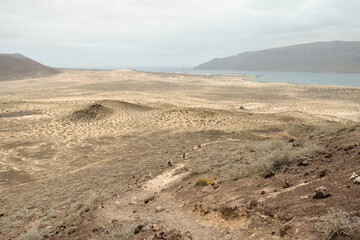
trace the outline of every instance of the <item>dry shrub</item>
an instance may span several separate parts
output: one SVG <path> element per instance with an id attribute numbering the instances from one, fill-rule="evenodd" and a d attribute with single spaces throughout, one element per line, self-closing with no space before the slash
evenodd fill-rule
<path id="1" fill-rule="evenodd" d="M 196 181 L 195 186 L 207 186 L 211 184 L 211 183 L 215 181 L 211 178 L 203 177 L 205 178 L 201 178 Z"/>
<path id="2" fill-rule="evenodd" d="M 122 225 L 113 227 L 113 228 L 105 230 L 100 236 L 98 236 L 88 239 L 91 240 L 117 240 L 121 239 L 125 240 L 131 238 L 129 237 L 133 236 L 134 230 L 136 227 L 136 225 L 134 224 L 124 224 Z"/>
<path id="3" fill-rule="evenodd" d="M 79 218 L 80 217 L 78 213 L 73 213 L 75 214 L 72 214 L 64 218 L 62 222 L 62 225 L 67 227 L 72 226 L 76 223 Z"/>
<path id="4" fill-rule="evenodd" d="M 236 180 L 240 178 L 244 178 L 253 176 L 257 176 L 264 177 L 271 174 L 275 171 L 280 169 L 284 166 L 288 165 L 299 159 L 303 157 L 311 157 L 315 154 L 323 151 L 323 148 L 316 144 L 308 142 L 299 148 L 293 148 L 292 144 L 288 144 L 281 142 L 270 141 L 253 147 L 262 155 L 259 159 L 255 160 L 248 165 L 241 165 L 233 167 L 229 172 L 228 178 L 232 180 Z"/>
<path id="5" fill-rule="evenodd" d="M 88 199 L 84 201 L 83 205 L 80 208 L 80 215 L 82 215 L 84 211 L 85 212 L 86 212 L 90 210 L 94 210 L 94 209 L 98 208 L 99 204 L 103 201 L 107 199 L 107 194 L 103 193 L 98 193 L 92 192 L 94 193 L 91 193 Z"/>
<path id="6" fill-rule="evenodd" d="M 359 230 L 360 224 L 360 218 L 356 217 L 350 217 L 350 216 L 347 212 L 340 210 L 335 210 L 331 208 L 325 216 L 321 217 L 319 222 L 315 225 L 315 229 L 320 232 L 320 235 L 329 240 L 330 239 L 337 235 L 339 236 L 344 235 L 351 235 L 352 232 Z"/>
<path id="7" fill-rule="evenodd" d="M 199 167 L 201 168 L 197 168 L 191 171 L 183 177 L 183 180 L 186 180 L 194 176 L 202 174 L 207 172 L 208 170 L 207 168 L 203 168 Z"/>
<path id="8" fill-rule="evenodd" d="M 43 239 L 43 235 L 40 231 L 39 229 L 39 225 L 41 221 L 40 219 L 32 224 L 31 225 L 27 232 L 23 234 L 19 237 L 18 236 L 17 240 L 39 240 Z"/>

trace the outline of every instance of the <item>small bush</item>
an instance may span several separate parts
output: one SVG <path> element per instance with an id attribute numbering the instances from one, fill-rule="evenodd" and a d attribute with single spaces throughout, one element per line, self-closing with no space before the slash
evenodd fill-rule
<path id="1" fill-rule="evenodd" d="M 196 169 L 191 171 L 183 177 L 183 180 L 186 180 L 196 175 L 202 174 L 207 172 L 207 170 L 202 168 L 203 169 L 198 168 L 200 169 Z"/>
<path id="2" fill-rule="evenodd" d="M 196 181 L 195 186 L 207 186 L 211 184 L 211 183 L 215 181 L 211 178 L 209 178 L 203 177 L 205 178 L 201 178 Z"/>
<path id="3" fill-rule="evenodd" d="M 321 235 L 327 239 L 331 239 L 336 235 L 349 235 L 353 232 L 359 229 L 360 225 L 360 218 L 356 217 L 351 218 L 347 212 L 339 210 L 330 209 L 326 215 L 320 218 L 320 222 L 319 222 L 315 225 L 315 229 L 320 232 L 320 236 Z"/>
<path id="4" fill-rule="evenodd" d="M 66 226 L 67 227 L 73 226 L 79 218 L 79 215 L 77 214 L 74 214 L 70 215 L 63 219 L 65 220 L 62 221 L 62 225 Z"/>
<path id="5" fill-rule="evenodd" d="M 27 232 L 23 234 L 19 237 L 18 236 L 17 240 L 39 240 L 43 239 L 43 235 L 40 231 L 39 229 L 39 225 L 41 221 L 40 219 L 32 224 L 31 225 Z"/>
<path id="6" fill-rule="evenodd" d="M 258 176 L 263 177 L 270 175 L 275 171 L 280 169 L 284 166 L 288 165 L 303 157 L 311 157 L 315 154 L 322 151 L 323 148 L 313 143 L 307 143 L 302 147 L 298 149 L 293 148 L 292 145 L 276 142 L 271 141 L 255 147 L 259 149 L 259 152 L 262 147 L 262 151 L 261 153 L 263 156 L 247 165 L 237 166 L 239 167 L 233 167 L 229 172 L 228 178 L 232 180 L 254 176 Z"/>
<path id="7" fill-rule="evenodd" d="M 98 208 L 99 204 L 107 198 L 107 195 L 104 193 L 99 193 L 101 194 L 96 193 L 92 193 L 86 201 L 85 199 L 85 201 L 81 207 L 80 211 L 80 215 L 82 215 L 84 211 L 85 212 L 90 211 L 95 209 Z"/>
<path id="8" fill-rule="evenodd" d="M 117 226 L 110 229 L 105 230 L 100 236 L 98 236 L 88 239 L 91 240 L 108 240 L 129 239 L 132 235 L 133 237 L 134 229 L 137 227 L 133 224 L 125 224 L 123 225 Z"/>

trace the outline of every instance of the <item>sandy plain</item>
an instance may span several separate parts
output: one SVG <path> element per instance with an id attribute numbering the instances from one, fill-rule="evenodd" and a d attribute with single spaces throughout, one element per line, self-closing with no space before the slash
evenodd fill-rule
<path id="1" fill-rule="evenodd" d="M 323 133 L 337 130 L 358 123 L 360 119 L 360 87 L 350 87 L 252 82 L 243 76 L 199 75 L 163 73 L 148 73 L 129 70 L 106 71 L 86 70 L 62 70 L 62 73 L 49 77 L 0 82 L 0 213 L 1 239 L 14 239 L 40 232 L 42 237 L 53 239 L 71 239 L 74 233 L 79 232 L 74 239 L 89 239 L 93 232 L 86 228 L 87 235 L 73 224 L 86 213 L 97 210 L 99 204 L 107 199 L 117 197 L 131 201 L 130 192 L 146 186 L 146 182 L 167 171 L 167 161 L 171 159 L 177 165 L 179 161 L 184 167 L 202 164 L 197 158 L 210 156 L 200 156 L 196 151 L 197 144 L 216 146 L 207 153 L 219 156 L 214 152 L 230 151 L 227 147 L 236 148 L 235 142 L 258 140 L 300 138 L 318 131 Z M 94 104 L 99 104 L 109 111 L 101 112 L 94 118 L 90 116 L 78 117 L 73 114 Z M 193 157 L 182 163 L 183 152 Z M 100 213 L 93 218 L 98 222 L 105 217 Z M 199 231 L 197 236 L 192 232 L 194 239 L 201 239 L 203 232 Z M 115 216 L 109 216 L 105 225 Z M 75 222 L 64 225 L 66 220 Z M 77 215 L 71 221 L 74 211 Z M 212 236 L 222 236 L 219 232 Z"/>

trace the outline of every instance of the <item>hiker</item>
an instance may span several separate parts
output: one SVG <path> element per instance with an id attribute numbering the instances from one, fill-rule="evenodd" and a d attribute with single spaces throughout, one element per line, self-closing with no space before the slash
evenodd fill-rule
<path id="1" fill-rule="evenodd" d="M 184 152 L 182 158 L 185 159 L 185 154 Z"/>
<path id="2" fill-rule="evenodd" d="M 201 147 L 201 144 L 198 144 L 198 149 L 202 148 Z"/>
<path id="3" fill-rule="evenodd" d="M 168 166 L 169 168 L 172 167 L 172 161 L 170 159 L 168 162 Z"/>

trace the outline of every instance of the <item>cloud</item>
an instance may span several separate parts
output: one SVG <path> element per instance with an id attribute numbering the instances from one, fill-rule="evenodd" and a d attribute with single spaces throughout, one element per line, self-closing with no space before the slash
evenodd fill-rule
<path id="1" fill-rule="evenodd" d="M 307 0 L 300 1 L 278 0 L 274 1 L 262 0 L 171 0 L 74 0 L 70 1 L 60 0 L 2 0 L 0 7 L 0 52 L 20 52 L 43 62 L 60 67 L 89 67 L 167 65 L 195 65 L 211 58 L 236 54 L 242 51 L 253 50 L 314 41 L 339 39 L 348 40 L 360 40 L 360 20 L 357 16 L 360 2 L 356 1 L 324 0 L 313 1 Z M 102 61 L 98 63 L 99 55 Z"/>

